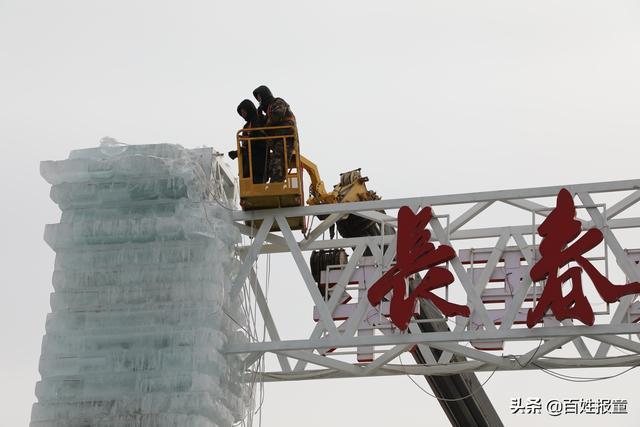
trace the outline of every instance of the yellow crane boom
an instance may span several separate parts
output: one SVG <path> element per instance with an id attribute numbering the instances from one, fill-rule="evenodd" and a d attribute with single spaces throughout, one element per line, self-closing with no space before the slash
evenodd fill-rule
<path id="1" fill-rule="evenodd" d="M 340 174 L 340 183 L 335 185 L 333 190 L 330 194 L 326 190 L 324 183 L 320 177 L 319 171 L 316 164 L 300 154 L 300 161 L 303 170 L 306 170 L 310 177 L 311 181 L 307 203 L 309 205 L 340 203 L 374 200 L 381 198 L 373 191 L 368 190 L 365 183 L 368 181 L 368 177 L 362 177 L 359 169 L 352 170 Z"/>

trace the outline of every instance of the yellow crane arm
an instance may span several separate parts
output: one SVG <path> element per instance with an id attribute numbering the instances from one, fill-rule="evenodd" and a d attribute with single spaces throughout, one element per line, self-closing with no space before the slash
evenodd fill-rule
<path id="1" fill-rule="evenodd" d="M 367 177 L 362 177 L 359 169 L 340 174 L 340 183 L 336 185 L 331 193 L 327 193 L 324 183 L 321 179 L 317 166 L 313 162 L 301 155 L 300 158 L 302 169 L 306 170 L 311 179 L 310 192 L 307 204 L 310 205 L 340 203 L 371 200 L 378 200 L 379 198 L 374 191 L 369 191 L 366 187 Z"/>
<path id="2" fill-rule="evenodd" d="M 335 195 L 327 193 L 324 183 L 320 177 L 320 174 L 316 164 L 300 154 L 300 161 L 303 170 L 306 170 L 310 177 L 311 181 L 309 199 L 307 200 L 307 204 L 312 205 L 330 203 L 336 203 Z"/>

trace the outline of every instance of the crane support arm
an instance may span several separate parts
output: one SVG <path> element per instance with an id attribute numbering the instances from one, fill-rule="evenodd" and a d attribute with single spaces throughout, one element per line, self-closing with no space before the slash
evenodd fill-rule
<path id="1" fill-rule="evenodd" d="M 300 160 L 303 171 L 306 170 L 310 177 L 311 181 L 309 199 L 307 200 L 307 204 L 311 205 L 331 203 L 335 203 L 337 198 L 331 193 L 327 193 L 324 183 L 320 177 L 320 173 L 316 164 L 300 154 Z"/>

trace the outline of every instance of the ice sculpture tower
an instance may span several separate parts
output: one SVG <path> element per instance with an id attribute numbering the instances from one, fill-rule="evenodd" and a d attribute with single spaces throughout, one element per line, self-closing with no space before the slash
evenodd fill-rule
<path id="1" fill-rule="evenodd" d="M 222 356 L 219 350 L 228 341 L 246 339 L 240 331 L 246 324 L 238 297 L 230 292 L 232 270 L 236 267 L 233 250 L 239 238 L 224 205 L 233 203 L 234 185 L 212 149 L 187 150 L 179 146 L 167 144 L 131 146 L 113 144 L 113 140 L 98 148 L 73 151 L 67 160 L 42 162 L 41 173 L 52 186 L 51 197 L 62 210 L 61 223 L 46 226 L 45 239 L 56 253 L 51 311 L 47 318 L 40 362 L 41 381 L 36 385 L 37 402 L 32 409 L 31 426 L 230 426 L 242 418 L 250 399 L 250 388 L 240 382 L 240 359 Z"/>

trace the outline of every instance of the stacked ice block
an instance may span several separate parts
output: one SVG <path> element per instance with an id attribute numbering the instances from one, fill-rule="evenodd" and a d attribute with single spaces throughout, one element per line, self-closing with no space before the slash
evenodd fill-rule
<path id="1" fill-rule="evenodd" d="M 224 205 L 231 203 L 232 185 L 211 149 L 187 150 L 177 145 L 160 144 L 135 146 L 115 146 L 73 151 L 67 160 L 42 162 L 41 174 L 52 185 L 51 196 L 62 210 L 61 223 L 46 226 L 45 239 L 56 253 L 51 300 L 52 312 L 48 315 L 40 362 L 41 381 L 36 385 L 37 402 L 32 409 L 31 426 L 230 426 L 244 416 L 250 397 L 250 388 L 240 382 L 241 362 L 237 357 L 223 355 L 220 350 L 227 342 L 246 339 L 243 329 L 246 323 L 238 296 L 229 290 L 235 267 L 234 246 L 239 238 Z"/>

